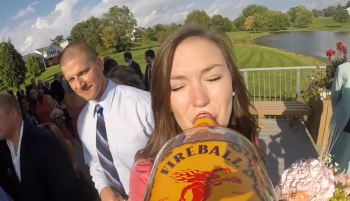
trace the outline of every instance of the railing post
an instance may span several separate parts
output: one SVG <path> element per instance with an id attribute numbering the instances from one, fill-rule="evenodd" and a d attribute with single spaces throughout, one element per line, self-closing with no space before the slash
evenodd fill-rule
<path id="1" fill-rule="evenodd" d="M 296 78 L 296 100 L 299 101 L 300 99 L 300 69 L 297 69 Z"/>
<path id="2" fill-rule="evenodd" d="M 245 84 L 247 89 L 249 89 L 248 86 L 248 72 L 246 71 L 244 71 L 243 74 Z"/>

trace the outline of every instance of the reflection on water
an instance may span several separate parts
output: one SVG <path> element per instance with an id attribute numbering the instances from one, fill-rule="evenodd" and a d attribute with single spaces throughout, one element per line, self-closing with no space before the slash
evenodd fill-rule
<path id="1" fill-rule="evenodd" d="M 336 32 L 318 31 L 316 32 L 292 32 L 278 33 L 269 35 L 255 39 L 253 43 L 260 45 L 276 48 L 291 52 L 294 52 L 299 54 L 303 54 L 325 59 L 326 58 L 325 54 L 327 50 L 331 48 L 335 50 L 335 44 L 340 41 L 344 43 L 346 46 L 350 45 L 350 32 Z"/>

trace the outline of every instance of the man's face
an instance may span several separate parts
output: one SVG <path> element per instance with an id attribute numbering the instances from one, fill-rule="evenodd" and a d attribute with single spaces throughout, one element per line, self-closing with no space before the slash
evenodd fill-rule
<path id="1" fill-rule="evenodd" d="M 124 57 L 125 62 L 129 62 L 128 61 L 127 57 Z"/>
<path id="2" fill-rule="evenodd" d="M 147 63 L 151 63 L 149 61 L 149 57 L 145 55 L 145 60 Z"/>
<path id="3" fill-rule="evenodd" d="M 77 94 L 83 98 L 88 101 L 96 99 L 101 89 L 104 75 L 103 74 L 103 62 L 99 58 L 93 62 L 87 60 L 84 54 L 80 54 L 82 55 L 78 55 L 73 59 L 61 66 L 61 69 L 67 81 L 71 87 Z"/>
<path id="4" fill-rule="evenodd" d="M 9 110 L 6 110 L 2 108 L 0 110 L 0 140 L 9 139 L 13 138 L 12 137 L 13 131 L 13 125 L 15 125 L 13 122 L 17 119 L 19 115 L 18 115 L 17 111 L 13 108 Z"/>

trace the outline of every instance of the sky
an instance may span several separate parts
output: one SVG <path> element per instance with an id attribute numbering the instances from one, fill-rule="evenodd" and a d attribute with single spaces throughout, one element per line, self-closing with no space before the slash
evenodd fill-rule
<path id="1" fill-rule="evenodd" d="M 267 6 L 271 10 L 277 10 L 285 12 L 291 7 L 299 5 L 304 5 L 311 9 L 322 9 L 330 5 L 345 4 L 348 0 L 243 0 L 45 0 L 0 0 L 0 37 L 6 41 L 9 37 L 18 51 L 23 54 L 33 53 L 35 49 L 50 45 L 50 40 L 57 35 L 69 36 L 71 28 L 78 22 L 85 20 L 91 16 L 100 17 L 112 6 L 127 6 L 133 13 L 140 27 L 146 27 L 161 23 L 183 22 L 189 12 L 199 9 L 206 11 L 209 15 L 220 14 L 231 19 L 236 18 L 241 12 L 243 8 L 250 4 L 255 4 Z"/>

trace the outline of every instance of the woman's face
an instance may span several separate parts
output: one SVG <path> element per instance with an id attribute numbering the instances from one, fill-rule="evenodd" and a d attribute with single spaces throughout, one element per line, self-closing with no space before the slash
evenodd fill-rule
<path id="1" fill-rule="evenodd" d="M 21 106 L 22 110 L 27 111 L 30 109 L 29 103 L 25 100 L 22 100 L 21 102 Z"/>
<path id="2" fill-rule="evenodd" d="M 38 91 L 35 89 L 31 89 L 30 91 L 30 95 L 33 100 L 37 100 L 38 98 Z"/>
<path id="3" fill-rule="evenodd" d="M 212 114 L 217 120 L 220 125 L 227 126 L 229 121 L 232 109 L 232 79 L 224 57 L 220 49 L 213 43 L 203 39 L 197 38 L 189 38 L 180 44 L 176 49 L 173 62 L 170 81 L 171 89 L 171 96 L 170 98 L 172 110 L 176 120 L 180 127 L 184 130 L 193 127 L 193 120 L 199 113 L 206 112 Z"/>

